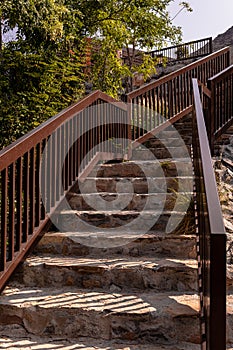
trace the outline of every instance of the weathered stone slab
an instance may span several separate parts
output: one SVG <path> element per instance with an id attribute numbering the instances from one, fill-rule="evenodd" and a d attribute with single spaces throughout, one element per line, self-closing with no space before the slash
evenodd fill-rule
<path id="1" fill-rule="evenodd" d="M 76 338 L 80 336 L 109 340 L 118 339 L 148 343 L 157 342 L 187 342 L 200 343 L 199 328 L 199 300 L 198 295 L 174 293 L 162 293 L 126 294 L 97 292 L 72 289 L 58 289 L 18 288 L 6 289 L 1 299 L 0 306 L 0 325 L 10 324 L 6 317 L 12 316 L 12 324 L 23 325 L 28 332 L 39 335 L 49 335 Z"/>
<path id="2" fill-rule="evenodd" d="M 178 160 L 164 159 L 160 161 L 159 160 L 151 162 L 152 161 L 132 161 L 120 163 L 112 164 L 105 164 L 100 166 L 97 172 L 98 177 L 161 177 L 168 176 L 166 177 L 183 176 L 192 176 L 192 165 L 191 160 L 187 158 L 183 158 L 182 160 Z M 94 172 L 90 174 L 96 173 Z"/>
<path id="3" fill-rule="evenodd" d="M 34 251 L 37 253 L 46 253 L 51 254 L 83 256 L 92 255 L 105 257 L 113 255 L 132 256 L 164 256 L 186 258 L 196 258 L 196 235 L 167 235 L 162 232 L 152 232 L 142 235 L 138 232 L 127 233 L 123 231 L 120 235 L 113 236 L 110 234 L 102 232 L 98 233 L 97 237 L 95 233 L 75 233 L 75 237 L 72 232 L 60 233 L 62 232 L 50 232 L 46 233 L 37 246 Z M 102 243 L 103 243 L 110 248 L 101 248 Z M 127 240 L 130 243 L 124 244 Z"/>
<path id="4" fill-rule="evenodd" d="M 65 286 L 76 286 L 79 288 L 102 288 L 109 291 L 112 285 L 116 285 L 120 290 L 145 289 L 153 289 L 156 291 L 197 291 L 197 260 L 164 259 L 160 259 L 152 257 L 128 257 L 110 256 L 103 258 L 92 257 L 80 258 L 75 257 L 43 256 L 32 256 L 26 260 L 24 264 L 18 269 L 16 279 L 27 286 L 37 287 L 35 286 L 47 287 L 52 286 L 56 287 Z"/>
<path id="5" fill-rule="evenodd" d="M 141 344 L 137 341 L 119 341 L 115 340 L 111 341 L 98 340 L 93 338 L 87 338 L 79 337 L 78 339 L 59 336 L 54 337 L 48 336 L 37 336 L 32 334 L 28 334 L 23 327 L 16 325 L 12 325 L 8 326 L 0 327 L 0 343 L 2 349 L 32 350 L 36 350 L 40 349 L 49 350 L 61 349 L 66 350 L 75 350 L 79 349 L 86 350 L 153 350 L 200 350 L 200 344 L 195 344 L 180 342 L 177 344 L 169 342 L 165 344 Z"/>
<path id="6" fill-rule="evenodd" d="M 82 183 L 81 193 L 92 193 L 96 191 L 100 192 L 104 192 L 115 193 L 115 192 L 128 193 L 128 187 L 124 185 L 130 182 L 132 184 L 134 193 L 143 194 L 148 193 L 148 187 L 155 193 L 161 193 L 173 191 L 189 192 L 193 187 L 193 178 L 189 176 L 190 177 L 182 177 L 180 176 L 175 178 L 173 177 L 155 178 L 151 177 L 145 178 L 139 177 L 127 178 L 99 178 L 91 177 L 87 178 L 83 184 Z M 80 189 L 77 187 L 77 193 L 80 193 Z M 118 191 L 116 190 L 118 185 Z"/>
<path id="7" fill-rule="evenodd" d="M 73 193 L 70 197 L 69 202 L 71 209 L 76 210 L 100 210 L 109 211 L 113 208 L 119 210 L 140 211 L 145 208 L 152 210 L 159 210 L 162 208 L 165 210 L 172 210 L 176 202 L 180 205 L 187 199 L 192 197 L 192 193 L 180 192 L 179 193 L 174 192 L 165 194 L 163 193 L 148 194 L 126 193 L 111 193 L 101 192 L 92 194 L 79 194 Z"/>

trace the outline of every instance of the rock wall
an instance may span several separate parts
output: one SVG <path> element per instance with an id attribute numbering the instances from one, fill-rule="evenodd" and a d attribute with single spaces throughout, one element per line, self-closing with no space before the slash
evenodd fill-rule
<path id="1" fill-rule="evenodd" d="M 230 46 L 231 60 L 231 64 L 233 64 L 233 25 L 232 27 L 227 30 L 227 31 L 223 33 L 218 35 L 213 41 L 213 50 L 216 51 L 221 50 L 219 49 L 223 48 L 227 46 Z"/>

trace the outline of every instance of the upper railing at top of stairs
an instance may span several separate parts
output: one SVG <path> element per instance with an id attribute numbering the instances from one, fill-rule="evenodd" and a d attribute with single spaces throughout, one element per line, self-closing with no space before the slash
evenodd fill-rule
<path id="1" fill-rule="evenodd" d="M 213 50 L 212 39 L 213 38 L 209 37 L 207 38 L 206 38 L 177 45 L 161 49 L 151 51 L 149 53 L 153 58 L 157 58 L 162 61 L 161 62 L 161 63 L 165 62 L 166 64 L 170 64 L 170 63 L 174 64 L 179 61 L 189 60 L 191 59 L 198 58 L 211 54 Z"/>
<path id="2" fill-rule="evenodd" d="M 0 201 L 1 209 L 0 264 L 0 288 L 2 289 L 15 268 L 35 242 L 37 238 L 46 228 L 51 215 L 77 180 L 85 176 L 97 161 L 116 157 L 121 157 L 126 153 L 130 154 L 131 142 L 142 142 L 155 133 L 181 118 L 192 111 L 193 98 L 192 77 L 206 84 L 208 79 L 226 69 L 229 65 L 229 49 L 225 48 L 141 88 L 127 95 L 128 104 L 117 101 L 99 91 L 95 92 L 47 121 L 0 152 Z M 115 143 L 114 139 L 121 140 L 121 145 Z"/>
<path id="3" fill-rule="evenodd" d="M 174 64 L 180 61 L 191 60 L 203 57 L 209 55 L 213 52 L 212 37 L 202 39 L 184 43 L 155 50 L 147 52 L 145 53 L 154 58 L 158 58 L 156 64 L 160 65 L 169 64 Z M 134 52 L 134 57 L 132 57 L 133 53 L 130 49 L 123 48 L 121 55 L 121 60 L 122 58 L 123 63 L 128 64 L 129 60 L 133 60 L 134 64 L 138 65 L 142 63 L 142 51 L 138 50 L 139 51 Z"/>
<path id="4" fill-rule="evenodd" d="M 230 61 L 229 48 L 225 48 L 186 66 L 138 89 L 133 91 L 127 95 L 127 100 L 128 104 L 131 109 L 130 113 L 132 124 L 137 126 L 133 131 L 133 139 L 141 142 L 148 137 L 148 130 L 152 131 L 158 128 L 158 124 L 161 123 L 158 115 L 162 117 L 167 123 L 172 123 L 176 121 L 184 115 L 192 111 L 193 96 L 192 78 L 196 78 L 205 85 L 211 77 L 219 73 L 228 67 L 229 67 Z M 149 115 L 145 119 L 144 112 L 145 107 L 148 111 Z M 163 127 L 167 126 L 166 123 L 162 123 Z"/>

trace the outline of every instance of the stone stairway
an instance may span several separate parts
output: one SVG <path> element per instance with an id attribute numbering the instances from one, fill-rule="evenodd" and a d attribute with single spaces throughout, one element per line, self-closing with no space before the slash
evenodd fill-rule
<path id="1" fill-rule="evenodd" d="M 190 150 L 191 121 L 188 117 L 185 122 L 176 123 L 176 128 L 170 127 L 135 149 L 131 161 L 113 162 L 98 165 L 84 182 L 80 182 L 69 196 L 69 208 L 63 208 L 54 216 L 53 221 L 58 228 L 45 234 L 33 252 L 18 269 L 2 294 L 0 301 L 0 340 L 1 348 L 20 349 L 42 349 L 158 350 L 164 349 L 181 350 L 193 350 L 200 349 L 200 336 L 198 280 L 194 218 L 192 207 L 192 188 L 193 184 L 191 160 L 189 156 Z"/>

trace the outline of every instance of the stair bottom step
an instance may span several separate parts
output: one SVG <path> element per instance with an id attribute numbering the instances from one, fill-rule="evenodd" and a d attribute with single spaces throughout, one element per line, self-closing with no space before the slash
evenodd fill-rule
<path id="1" fill-rule="evenodd" d="M 113 341 L 117 342 L 124 341 L 148 344 L 154 344 L 186 342 L 196 344 L 200 343 L 199 324 L 199 298 L 197 294 L 167 293 L 137 293 L 127 294 L 98 292 L 79 290 L 72 288 L 57 290 L 53 288 L 36 289 L 20 287 L 6 288 L 1 299 L 0 310 L 0 325 L 9 326 L 15 324 L 23 326 L 28 333 L 40 336 L 68 337 L 70 339 L 81 337 L 100 339 L 104 341 Z"/>
<path id="2" fill-rule="evenodd" d="M 132 342 L 128 343 L 128 342 L 100 341 L 96 339 L 84 338 L 73 339 L 71 340 L 65 337 L 45 337 L 30 335 L 20 326 L 12 326 L 0 327 L 0 339 L 1 349 L 34 350 L 42 349 L 51 350 L 59 349 L 68 350 L 138 350 L 199 350 L 201 345 L 188 343 L 170 344 L 140 344 Z"/>

